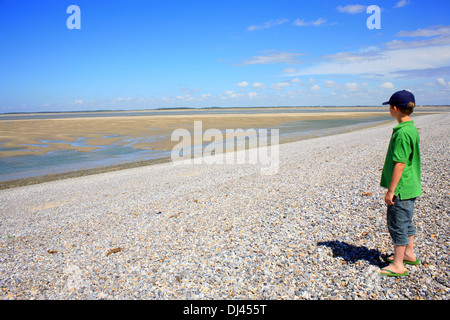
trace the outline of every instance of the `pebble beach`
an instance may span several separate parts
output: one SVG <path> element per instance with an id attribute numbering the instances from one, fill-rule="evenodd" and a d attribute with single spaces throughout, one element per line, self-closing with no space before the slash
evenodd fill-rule
<path id="1" fill-rule="evenodd" d="M 13 188 L 0 191 L 0 299 L 5 300 L 194 300 L 256 299 L 285 300 L 416 300 L 450 300 L 449 221 L 449 142 L 450 114 L 412 115 L 421 137 L 422 171 L 422 196 L 417 199 L 414 220 L 416 228 L 416 254 L 421 262 L 419 266 L 408 266 L 408 277 L 394 278 L 379 276 L 375 271 L 387 265 L 384 258 L 394 251 L 386 225 L 384 197 L 385 190 L 378 185 L 390 136 L 396 121 L 360 130 L 283 144 L 279 146 L 279 171 L 272 175 L 263 175 L 258 164 L 221 165 L 164 163 Z"/>

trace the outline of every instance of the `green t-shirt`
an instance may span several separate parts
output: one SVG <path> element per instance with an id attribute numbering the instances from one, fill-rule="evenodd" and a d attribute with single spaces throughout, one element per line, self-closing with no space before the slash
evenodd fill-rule
<path id="1" fill-rule="evenodd" d="M 383 187 L 388 188 L 391 180 L 394 167 L 397 162 L 405 163 L 405 167 L 400 180 L 395 190 L 394 194 L 402 199 L 408 199 L 417 197 L 422 194 L 421 187 L 421 164 L 419 143 L 420 139 L 418 131 L 414 124 L 414 121 L 405 121 L 394 127 L 387 153 L 381 177 L 380 185 Z"/>

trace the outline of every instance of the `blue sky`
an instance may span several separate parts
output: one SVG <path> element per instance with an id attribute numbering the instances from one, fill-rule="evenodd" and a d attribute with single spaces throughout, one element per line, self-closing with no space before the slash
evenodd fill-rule
<path id="1" fill-rule="evenodd" d="M 450 2 L 446 0 L 373 0 L 369 1 L 323 0 L 310 1 L 198 0 L 132 1 L 74 0 L 68 1 L 0 0 L 0 112 L 18 112 L 117 109 L 128 110 L 167 107 L 211 107 L 342 105 L 379 105 L 397 90 L 406 89 L 413 91 L 418 104 L 450 104 Z M 70 5 L 76 5 L 81 9 L 80 29 L 69 29 L 65 23 L 72 14 L 65 12 Z M 368 29 L 366 22 L 373 15 L 366 10 L 371 4 L 381 8 L 381 29 Z"/>

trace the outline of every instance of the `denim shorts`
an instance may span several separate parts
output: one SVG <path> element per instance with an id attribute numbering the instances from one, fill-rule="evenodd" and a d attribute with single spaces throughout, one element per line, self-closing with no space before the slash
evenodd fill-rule
<path id="1" fill-rule="evenodd" d="M 412 221 L 413 217 L 414 206 L 416 198 L 401 200 L 396 195 L 393 200 L 394 205 L 387 205 L 387 223 L 390 235 L 395 245 L 406 245 L 410 242 L 408 237 L 414 235 L 416 231 Z"/>

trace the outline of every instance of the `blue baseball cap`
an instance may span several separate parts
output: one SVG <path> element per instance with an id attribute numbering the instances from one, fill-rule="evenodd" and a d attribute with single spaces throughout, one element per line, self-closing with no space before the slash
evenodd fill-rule
<path id="1" fill-rule="evenodd" d="M 390 105 L 395 106 L 399 108 L 408 108 L 408 104 L 412 101 L 415 105 L 415 99 L 414 95 L 410 92 L 405 90 L 401 90 L 394 93 L 389 100 L 389 101 L 383 103 L 383 105 Z"/>

